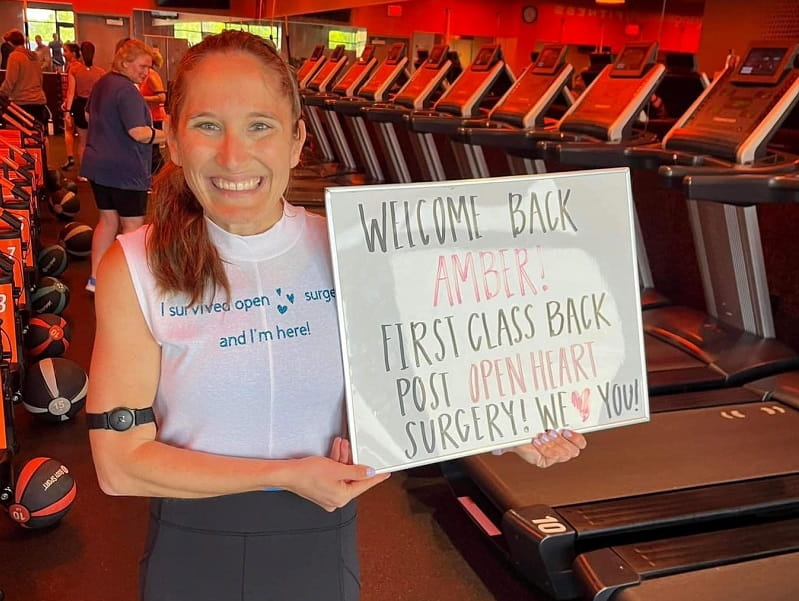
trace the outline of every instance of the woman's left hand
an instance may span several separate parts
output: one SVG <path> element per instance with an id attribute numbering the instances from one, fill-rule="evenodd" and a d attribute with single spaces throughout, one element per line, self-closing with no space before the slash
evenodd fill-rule
<path id="1" fill-rule="evenodd" d="M 514 452 L 527 462 L 542 468 L 546 468 L 557 463 L 562 463 L 570 460 L 578 456 L 581 450 L 585 448 L 587 443 L 583 435 L 568 429 L 558 431 L 552 430 L 537 435 L 530 443 L 511 448 L 494 451 L 494 454 L 502 454 L 506 452 Z"/>
<path id="2" fill-rule="evenodd" d="M 347 438 L 336 437 L 332 444 L 329 458 L 337 462 L 347 464 L 352 464 L 352 459 L 351 446 Z"/>

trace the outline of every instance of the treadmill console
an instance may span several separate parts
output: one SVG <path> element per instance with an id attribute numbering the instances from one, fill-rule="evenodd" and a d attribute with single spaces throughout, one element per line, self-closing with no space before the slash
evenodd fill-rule
<path id="1" fill-rule="evenodd" d="M 767 145 L 782 122 L 796 104 L 799 93 L 799 70 L 793 66 L 799 50 L 799 43 L 762 42 L 750 47 L 739 67 L 733 72 L 728 71 L 718 78 L 689 113 L 685 114 L 665 137 L 663 145 L 665 149 L 686 151 L 710 155 L 738 163 L 749 163 L 767 155 Z"/>
<path id="2" fill-rule="evenodd" d="M 445 44 L 443 45 L 436 45 L 430 52 L 428 57 L 424 63 L 422 68 L 431 69 L 438 69 L 443 64 L 446 59 L 449 46 Z"/>
<path id="3" fill-rule="evenodd" d="M 488 92 L 485 88 L 487 80 L 496 65 L 502 61 L 501 51 L 499 45 L 492 44 L 482 46 L 471 64 L 463 72 L 436 104 L 435 109 L 439 111 L 464 116 L 471 116 L 474 105 L 474 98 Z"/>
<path id="4" fill-rule="evenodd" d="M 304 82 L 315 70 L 319 64 L 324 58 L 324 53 L 325 47 L 322 45 L 316 45 L 309 58 L 304 61 L 297 74 L 297 78 L 299 82 Z"/>
<path id="5" fill-rule="evenodd" d="M 560 124 L 560 129 L 565 132 L 589 135 L 603 140 L 616 142 L 631 135 L 633 125 L 641 111 L 665 73 L 665 66 L 656 63 L 657 49 L 657 42 L 628 44 L 622 51 L 616 61 L 602 71 L 566 114 Z"/>
<path id="6" fill-rule="evenodd" d="M 611 77 L 619 77 L 640 78 L 648 65 L 656 61 L 657 49 L 657 44 L 654 43 L 644 44 L 628 44 L 614 64 Z"/>
<path id="7" fill-rule="evenodd" d="M 567 45 L 546 45 L 541 50 L 533 66 L 533 72 L 538 75 L 553 75 L 561 68 L 564 63 L 567 52 Z"/>
<path id="8" fill-rule="evenodd" d="M 450 64 L 447 59 L 448 45 L 438 45 L 433 47 L 427 59 L 413 74 L 405 86 L 398 92 L 392 101 L 396 104 L 410 108 L 422 108 L 430 96 L 440 84 Z"/>
<path id="9" fill-rule="evenodd" d="M 508 92 L 491 112 L 490 119 L 503 122 L 520 128 L 541 125 L 546 111 L 556 97 L 561 88 L 566 84 L 572 71 L 571 66 L 565 63 L 567 45 L 548 45 L 543 47 L 536 61 L 523 72 Z"/>
<path id="10" fill-rule="evenodd" d="M 370 100 L 383 101 L 389 87 L 393 85 L 401 74 L 407 60 L 405 56 L 405 43 L 401 42 L 397 42 L 391 46 L 386 59 L 379 66 L 375 72 L 360 90 L 359 95 Z"/>
<path id="11" fill-rule="evenodd" d="M 364 81 L 375 62 L 374 55 L 375 48 L 374 45 L 366 45 L 358 60 L 336 84 L 332 91 L 336 94 L 344 96 L 354 96 L 360 83 Z"/>
<path id="12" fill-rule="evenodd" d="M 313 91 L 326 91 L 330 80 L 334 78 L 339 70 L 346 64 L 347 58 L 345 54 L 345 46 L 341 43 L 332 51 L 326 62 L 308 84 L 308 88 Z"/>

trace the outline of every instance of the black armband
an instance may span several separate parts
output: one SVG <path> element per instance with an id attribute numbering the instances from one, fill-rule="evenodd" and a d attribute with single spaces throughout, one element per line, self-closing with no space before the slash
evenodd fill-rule
<path id="1" fill-rule="evenodd" d="M 136 426 L 154 422 L 155 418 L 152 407 L 141 409 L 132 409 L 125 407 L 118 407 L 110 411 L 97 414 L 86 412 L 87 425 L 89 429 L 105 429 L 117 431 L 124 431 Z"/>
<path id="2" fill-rule="evenodd" d="M 151 136 L 147 144 L 153 144 L 156 134 L 156 129 L 152 126 L 150 126 L 151 132 Z"/>

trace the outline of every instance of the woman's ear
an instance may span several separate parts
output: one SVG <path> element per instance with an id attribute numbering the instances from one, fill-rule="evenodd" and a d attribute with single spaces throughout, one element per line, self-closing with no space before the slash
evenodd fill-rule
<path id="1" fill-rule="evenodd" d="M 182 161 L 171 117 L 168 114 L 163 121 L 163 128 L 165 133 L 166 141 L 171 161 L 178 166 L 182 166 Z"/>
<path id="2" fill-rule="evenodd" d="M 294 139 L 292 144 L 291 165 L 292 168 L 296 166 L 299 162 L 306 138 L 306 128 L 303 119 L 299 119 L 296 127 Z"/>

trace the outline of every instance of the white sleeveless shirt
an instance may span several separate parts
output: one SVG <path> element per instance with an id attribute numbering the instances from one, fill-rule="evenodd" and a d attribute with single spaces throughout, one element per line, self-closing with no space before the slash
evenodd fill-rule
<path id="1" fill-rule="evenodd" d="M 119 237 L 143 314 L 154 338 L 161 348 L 161 370 L 154 406 L 158 428 L 157 440 L 183 448 L 231 456 L 281 459 L 328 454 L 333 437 L 344 433 L 344 384 L 329 247 L 324 219 L 286 203 L 282 219 L 266 233 L 247 237 L 230 234 L 206 219 L 209 236 L 220 252 L 231 287 L 230 301 L 219 291 L 213 301 L 189 307 L 185 296 L 160 294 L 146 259 L 145 242 L 149 227 Z M 135 349 L 131 349 L 131 361 L 135 361 Z"/>

